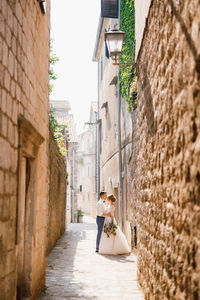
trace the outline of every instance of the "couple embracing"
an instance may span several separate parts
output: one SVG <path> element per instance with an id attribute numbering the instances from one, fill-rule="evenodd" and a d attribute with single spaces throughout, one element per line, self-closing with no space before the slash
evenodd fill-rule
<path id="1" fill-rule="evenodd" d="M 100 199 L 97 203 L 97 217 L 96 219 L 98 232 L 96 242 L 96 251 L 102 254 L 115 255 L 131 253 L 125 236 L 120 229 L 116 221 L 114 216 L 116 199 L 114 195 L 109 195 L 105 192 L 100 192 Z"/>

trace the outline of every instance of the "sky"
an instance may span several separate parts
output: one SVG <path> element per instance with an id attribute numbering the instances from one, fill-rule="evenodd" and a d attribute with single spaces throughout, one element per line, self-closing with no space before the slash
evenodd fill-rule
<path id="1" fill-rule="evenodd" d="M 97 63 L 92 61 L 100 12 L 100 0 L 51 0 L 51 38 L 53 38 L 53 51 L 60 60 L 54 66 L 54 72 L 58 75 L 58 79 L 53 82 L 54 86 L 53 91 L 49 98 L 52 100 L 68 100 L 71 107 L 71 112 L 74 116 L 77 132 L 79 135 L 83 130 L 84 123 L 88 121 L 91 101 L 97 101 Z"/>

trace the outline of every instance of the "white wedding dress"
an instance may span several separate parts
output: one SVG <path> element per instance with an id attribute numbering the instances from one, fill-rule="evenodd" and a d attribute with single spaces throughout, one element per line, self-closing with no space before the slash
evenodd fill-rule
<path id="1" fill-rule="evenodd" d="M 107 235 L 104 231 L 104 228 L 103 228 L 100 241 L 99 249 L 99 253 L 104 254 L 113 255 L 126 254 L 130 253 L 130 248 L 126 239 L 125 235 L 124 235 L 119 227 L 119 225 L 118 228 L 116 230 L 116 235 L 111 234 L 108 238 Z M 110 212 L 113 217 L 114 217 L 114 213 L 115 209 L 114 205 L 109 205 L 107 212 Z M 112 218 L 110 217 L 105 217 L 104 224 L 108 224 L 112 222 Z M 115 218 L 114 219 L 114 224 L 116 224 L 117 225 Z"/>

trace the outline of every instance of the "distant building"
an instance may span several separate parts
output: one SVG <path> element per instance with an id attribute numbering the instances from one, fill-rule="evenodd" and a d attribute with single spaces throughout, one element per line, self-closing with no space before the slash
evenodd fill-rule
<path id="1" fill-rule="evenodd" d="M 68 217 L 67 219 L 73 221 L 71 222 L 76 222 L 77 206 L 77 152 L 78 138 L 76 132 L 76 127 L 73 114 L 70 113 L 71 109 L 69 102 L 66 100 L 50 100 L 50 109 L 54 110 L 55 117 L 59 124 L 65 126 L 65 132 L 67 147 L 68 149 L 66 158 L 67 160 L 67 173 L 68 179 L 67 177 L 68 182 L 67 197 L 67 211 Z"/>
<path id="2" fill-rule="evenodd" d="M 97 128 L 96 124 L 97 118 L 97 102 L 92 102 L 91 104 L 89 121 L 87 126 L 87 130 L 86 130 L 78 136 L 78 150 L 77 154 L 78 174 L 77 185 L 78 183 L 78 202 L 77 207 L 82 210 L 86 214 L 95 217 L 96 213 L 97 191 L 97 181 L 96 183 L 97 173 Z"/>

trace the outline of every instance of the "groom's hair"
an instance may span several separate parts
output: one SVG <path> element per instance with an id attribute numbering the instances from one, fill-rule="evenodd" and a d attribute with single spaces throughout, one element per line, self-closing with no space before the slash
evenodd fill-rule
<path id="1" fill-rule="evenodd" d="M 100 194 L 100 198 L 105 194 L 107 193 L 105 191 L 101 191 Z"/>

